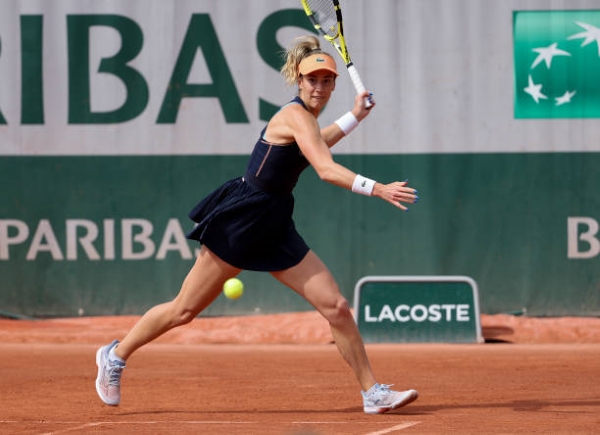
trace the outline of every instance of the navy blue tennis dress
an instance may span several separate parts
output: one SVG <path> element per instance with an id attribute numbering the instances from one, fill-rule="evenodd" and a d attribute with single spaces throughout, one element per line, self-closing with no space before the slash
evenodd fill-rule
<path id="1" fill-rule="evenodd" d="M 227 181 L 197 204 L 188 215 L 197 224 L 187 235 L 188 239 L 196 240 L 207 247 L 226 262 L 240 269 L 259 271 L 279 271 L 297 265 L 309 251 L 309 247 L 298 233 L 292 218 L 294 203 L 292 192 L 302 171 L 310 165 L 302 154 L 296 142 L 288 144 L 272 144 L 264 139 L 266 126 L 261 133 L 252 153 L 244 176 Z M 307 109 L 301 99 L 297 96 L 290 104 L 300 104 Z"/>

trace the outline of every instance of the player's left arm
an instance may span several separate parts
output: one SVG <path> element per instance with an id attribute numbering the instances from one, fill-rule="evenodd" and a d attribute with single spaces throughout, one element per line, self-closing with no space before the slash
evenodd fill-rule
<path id="1" fill-rule="evenodd" d="M 357 174 L 344 166 L 334 161 L 331 151 L 322 138 L 315 118 L 303 110 L 296 108 L 295 112 L 289 111 L 288 124 L 294 135 L 294 139 L 300 148 L 304 156 L 315 170 L 320 179 L 331 184 L 347 189 L 352 190 Z M 417 191 L 409 186 L 407 181 L 384 184 L 375 182 L 371 194 L 403 210 L 408 210 L 404 203 L 413 203 L 418 200 Z"/>
<path id="2" fill-rule="evenodd" d="M 368 108 L 365 107 L 366 98 L 370 96 L 369 91 L 364 92 L 355 96 L 355 105 L 351 111 L 359 123 L 368 116 L 375 104 L 374 99 L 370 99 L 373 105 Z M 321 136 L 330 149 L 345 136 L 343 132 L 335 122 L 320 130 Z"/>

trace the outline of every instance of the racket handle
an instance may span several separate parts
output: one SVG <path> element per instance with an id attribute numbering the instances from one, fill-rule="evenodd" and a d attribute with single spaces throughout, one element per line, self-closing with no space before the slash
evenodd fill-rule
<path id="1" fill-rule="evenodd" d="M 355 66 L 351 64 L 347 66 L 350 77 L 355 88 L 358 94 L 363 93 L 366 89 Z M 373 105 L 369 97 L 365 98 L 365 107 L 368 108 L 372 107 Z"/>

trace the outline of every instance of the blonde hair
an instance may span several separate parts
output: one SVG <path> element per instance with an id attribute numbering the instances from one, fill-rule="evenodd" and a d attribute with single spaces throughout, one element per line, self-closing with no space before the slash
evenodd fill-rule
<path id="1" fill-rule="evenodd" d="M 307 56 L 315 54 L 324 54 L 329 55 L 320 48 L 319 40 L 316 36 L 310 35 L 306 35 L 295 38 L 289 48 L 285 50 L 284 55 L 285 63 L 280 71 L 284 78 L 287 85 L 292 86 L 297 84 L 299 76 L 298 68 L 301 61 Z"/>

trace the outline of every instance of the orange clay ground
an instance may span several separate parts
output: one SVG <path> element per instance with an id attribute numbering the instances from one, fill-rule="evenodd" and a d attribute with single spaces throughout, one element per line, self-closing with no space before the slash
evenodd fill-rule
<path id="1" fill-rule="evenodd" d="M 600 318 L 533 318 L 502 315 L 481 316 L 485 344 L 371 344 L 366 347 L 380 382 L 395 383 L 397 388 L 418 388 L 421 398 L 409 406 L 384 415 L 364 415 L 357 383 L 337 352 L 326 323 L 314 312 L 277 315 L 197 319 L 191 324 L 172 331 L 137 352 L 129 361 L 123 377 L 122 404 L 118 407 L 109 407 L 99 402 L 93 386 L 96 373 L 94 358 L 97 347 L 125 334 L 138 317 L 107 317 L 43 320 L 0 320 L 0 434 L 67 434 L 90 433 L 131 434 L 359 434 L 370 435 L 399 434 L 587 434 L 600 433 Z"/>

